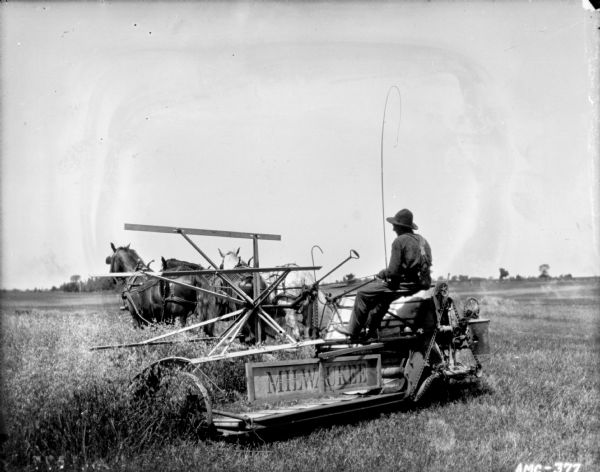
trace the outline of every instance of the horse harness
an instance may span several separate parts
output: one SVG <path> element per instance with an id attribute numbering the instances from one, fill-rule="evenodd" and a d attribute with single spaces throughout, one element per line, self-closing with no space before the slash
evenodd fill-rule
<path id="1" fill-rule="evenodd" d="M 138 279 L 142 276 L 135 275 L 128 278 L 126 282 L 126 286 L 121 293 L 121 296 L 124 301 L 127 300 L 134 310 L 137 317 L 148 324 L 153 324 L 142 316 L 142 310 L 137 306 L 131 294 L 138 294 L 146 291 L 157 285 L 160 281 L 151 279 L 146 276 L 144 281 L 138 283 Z M 134 270 L 136 271 L 147 267 L 140 261 Z M 164 306 L 161 315 L 161 317 L 164 317 Z"/>
<path id="2" fill-rule="evenodd" d="M 137 317 L 149 324 L 153 324 L 142 316 L 142 310 L 136 304 L 131 295 L 140 293 L 151 289 L 159 284 L 159 293 L 163 301 L 161 311 L 161 319 L 164 319 L 166 308 L 169 303 L 175 303 L 182 306 L 186 306 L 191 310 L 195 309 L 197 301 L 191 301 L 175 295 L 174 292 L 175 284 L 162 281 L 156 279 L 152 279 L 147 276 L 134 275 L 128 278 L 125 289 L 122 291 L 121 296 L 123 300 L 127 300 L 134 310 Z M 136 271 L 142 269 L 149 268 L 140 262 L 136 267 Z M 145 280 L 141 282 L 137 280 L 143 276 Z"/>
<path id="3" fill-rule="evenodd" d="M 163 317 L 164 315 L 165 309 L 168 303 L 174 303 L 184 307 L 187 307 L 191 310 L 195 309 L 198 301 L 191 301 L 175 295 L 175 284 L 172 282 L 161 282 L 160 286 L 161 290 L 161 295 L 163 299 Z"/>

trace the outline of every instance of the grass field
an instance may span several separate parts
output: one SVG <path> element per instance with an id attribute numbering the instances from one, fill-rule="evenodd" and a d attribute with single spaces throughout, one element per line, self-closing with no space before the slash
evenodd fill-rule
<path id="1" fill-rule="evenodd" d="M 199 441 L 188 428 L 165 424 L 159 412 L 141 410 L 129 397 L 127 387 L 131 378 L 152 360 L 171 355 L 197 356 L 203 348 L 198 344 L 90 352 L 89 346 L 149 338 L 150 330 L 133 331 L 129 317 L 119 311 L 115 294 L 5 293 L 2 297 L 2 407 L 8 438 L 1 451 L 5 470 L 177 470 L 310 471 L 314 470 L 443 471 L 513 471 L 521 464 L 553 465 L 557 462 L 581 463 L 580 471 L 600 470 L 599 441 L 600 430 L 599 407 L 600 286 L 597 280 L 572 282 L 496 284 L 492 287 L 457 285 L 453 293 L 458 300 L 473 294 L 482 301 L 482 316 L 491 319 L 492 358 L 484 366 L 484 378 L 477 384 L 455 385 L 446 391 L 436 391 L 424 405 L 358 419 L 349 424 L 334 424 L 296 434 L 243 442 Z M 212 373 L 225 389 L 245 390 L 242 362 L 218 365 Z M 222 400 L 243 400 L 243 393 Z"/>

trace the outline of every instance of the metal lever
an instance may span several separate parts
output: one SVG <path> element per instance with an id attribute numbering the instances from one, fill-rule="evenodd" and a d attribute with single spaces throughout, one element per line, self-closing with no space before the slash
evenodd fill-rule
<path id="1" fill-rule="evenodd" d="M 318 284 L 324 279 L 336 270 L 347 262 L 352 259 L 359 259 L 360 257 L 358 253 L 358 252 L 353 249 L 350 250 L 350 255 L 326 274 L 313 284 L 313 285 L 317 285 Z"/>
<path id="2" fill-rule="evenodd" d="M 314 260 L 314 256 L 313 252 L 315 248 L 318 248 L 321 253 L 322 254 L 323 254 L 323 250 L 317 245 L 313 245 L 311 249 L 311 259 L 313 267 L 315 266 Z M 316 279 L 316 272 L 313 268 L 313 277 L 315 281 Z"/>

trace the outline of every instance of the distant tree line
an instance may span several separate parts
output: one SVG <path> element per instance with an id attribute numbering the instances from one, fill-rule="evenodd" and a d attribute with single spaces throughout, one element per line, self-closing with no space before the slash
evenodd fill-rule
<path id="1" fill-rule="evenodd" d="M 78 292 L 93 292 L 114 290 L 115 287 L 115 283 L 113 279 L 108 277 L 90 278 L 84 281 L 82 281 L 80 276 L 76 275 L 70 277 L 70 281 L 64 283 L 59 286 L 53 286 L 49 291 Z"/>
<path id="2" fill-rule="evenodd" d="M 571 273 L 562 274 L 557 277 L 550 276 L 548 272 L 549 268 L 550 267 L 545 264 L 539 268 L 541 272 L 539 276 L 527 276 L 525 277 L 518 274 L 515 276 L 510 276 L 508 271 L 503 268 L 499 268 L 499 277 L 497 278 L 491 276 L 487 278 L 483 277 L 473 277 L 466 275 L 452 275 L 451 277 L 449 273 L 447 277 L 439 276 L 437 280 L 442 281 L 448 280 L 452 282 L 462 282 L 477 283 L 485 281 L 491 281 L 495 280 L 502 281 L 519 281 L 530 280 L 528 281 L 537 280 L 548 280 L 552 279 L 561 280 L 570 280 L 574 278 Z"/>
<path id="3" fill-rule="evenodd" d="M 550 276 L 549 271 L 550 267 L 547 263 L 539 266 L 540 275 L 524 277 L 518 274 L 515 276 L 511 276 L 506 268 L 499 268 L 499 277 L 497 278 L 491 276 L 487 278 L 483 277 L 473 277 L 462 274 L 458 275 L 438 276 L 437 281 L 443 281 L 476 283 L 495 280 L 504 281 L 517 281 L 547 279 L 568 280 L 574 279 L 571 273 L 562 274 L 557 277 Z M 50 291 L 75 292 L 94 292 L 115 290 L 116 284 L 114 279 L 109 277 L 99 277 L 89 278 L 83 282 L 80 275 L 72 275 L 69 282 L 66 282 L 58 286 L 53 286 L 49 289 L 34 288 L 25 291 L 44 292 Z M 336 280 L 332 283 L 354 284 L 367 279 L 365 278 L 358 278 L 352 272 L 343 276 L 342 280 Z M 12 290 L 13 291 L 22 291 L 17 289 Z M 5 289 L 0 291 L 9 291 Z"/>

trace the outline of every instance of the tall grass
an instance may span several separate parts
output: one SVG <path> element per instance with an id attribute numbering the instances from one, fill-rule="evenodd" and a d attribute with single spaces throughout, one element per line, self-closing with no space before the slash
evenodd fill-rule
<path id="1" fill-rule="evenodd" d="M 172 440 L 198 439 L 198 426 L 185 417 L 174 417 L 177 411 L 169 411 L 167 398 L 153 398 L 151 402 L 145 402 L 134 396 L 131 381 L 145 367 L 157 360 L 168 356 L 198 357 L 206 354 L 206 348 L 198 343 L 90 352 L 89 347 L 100 344 L 136 342 L 167 331 L 167 327 L 134 332 L 128 319 L 111 310 L 98 312 L 84 311 L 69 312 L 29 310 L 2 314 L 3 383 L 2 396 L 9 437 L 3 453 L 5 461 L 13 466 L 31 466 L 37 469 L 61 466 L 79 466 L 123 453 L 132 454 Z M 243 360 L 210 366 L 205 371 L 214 383 L 217 401 L 236 401 L 240 395 L 227 392 L 243 392 L 245 385 Z"/>
<path id="2" fill-rule="evenodd" d="M 493 355 L 484 365 L 484 380 L 475 385 L 453 385 L 447 390 L 436 390 L 424 406 L 379 415 L 347 425 L 340 424 L 294 436 L 281 435 L 274 441 L 250 443 L 199 441 L 197 424 L 166 409 L 134 400 L 128 388 L 133 377 L 154 360 L 173 355 L 196 358 L 206 352 L 199 343 L 148 348 L 89 352 L 90 345 L 140 341 L 168 329 L 133 331 L 129 320 L 112 307 L 99 310 L 88 309 L 17 312 L 5 309 L 2 315 L 2 397 L 9 437 L 2 451 L 6 469 L 41 470 L 79 469 L 92 470 L 360 470 L 454 471 L 458 470 L 511 471 L 520 462 L 551 464 L 556 461 L 582 462 L 584 472 L 600 465 L 597 449 L 599 429 L 598 299 L 562 301 L 541 298 L 517 301 L 504 297 L 483 297 L 482 314 L 491 319 L 490 333 Z M 243 360 L 206 367 L 205 372 L 216 382 L 213 392 L 218 402 L 244 403 Z"/>

